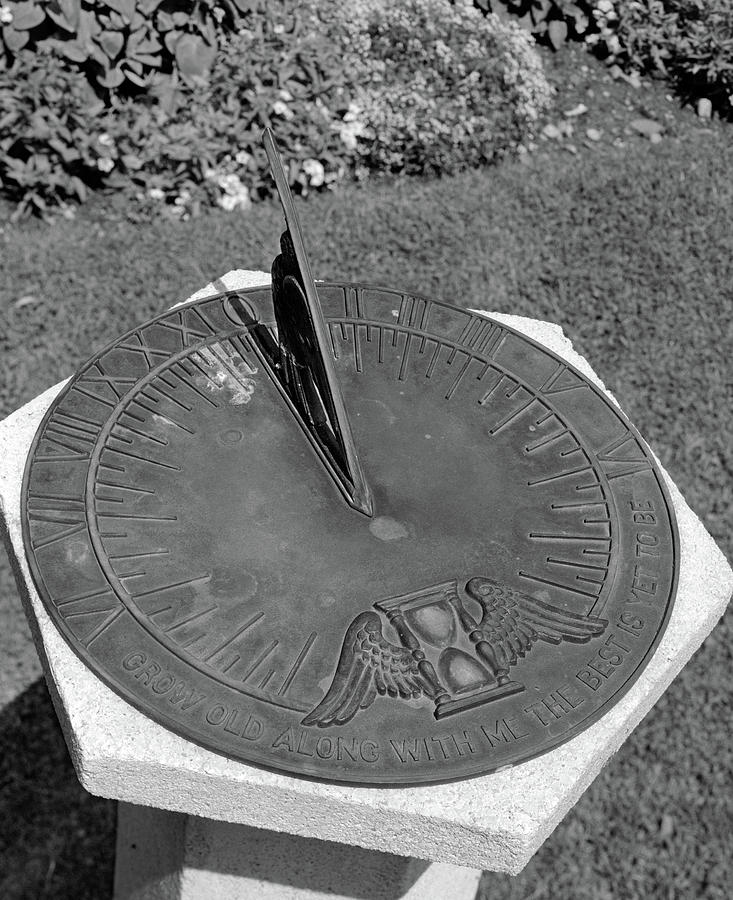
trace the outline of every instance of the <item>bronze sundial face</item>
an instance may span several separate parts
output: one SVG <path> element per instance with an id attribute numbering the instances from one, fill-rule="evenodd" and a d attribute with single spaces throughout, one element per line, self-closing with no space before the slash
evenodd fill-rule
<path id="1" fill-rule="evenodd" d="M 618 409 L 579 372 L 530 339 L 493 320 L 414 295 L 353 283 L 319 283 L 313 312 L 313 282 L 304 275 L 299 233 L 274 264 L 275 287 L 224 294 L 170 311 L 115 340 L 82 368 L 54 402 L 36 435 L 24 480 L 25 539 L 31 570 L 47 610 L 74 650 L 112 689 L 161 724 L 218 753 L 287 773 L 369 786 L 436 782 L 488 772 L 529 759 L 565 741 L 598 719 L 633 683 L 651 655 L 668 619 L 675 589 L 678 540 L 668 494 L 650 451 Z M 296 231 L 286 196 L 290 233 Z"/>

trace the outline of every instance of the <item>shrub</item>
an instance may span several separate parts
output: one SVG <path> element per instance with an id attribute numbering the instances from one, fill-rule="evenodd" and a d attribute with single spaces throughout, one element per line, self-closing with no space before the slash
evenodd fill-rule
<path id="1" fill-rule="evenodd" d="M 352 172 L 439 173 L 489 161 L 523 138 L 549 97 L 549 88 L 528 36 L 518 26 L 483 17 L 465 0 L 452 7 L 444 0 L 409 0 L 394 10 L 386 0 L 356 0 L 347 8 L 338 0 L 284 0 L 276 5 L 262 1 L 235 32 L 218 35 L 219 50 L 206 77 L 182 79 L 176 71 L 148 73 L 145 88 L 109 90 L 99 99 L 99 83 L 89 79 L 83 65 L 71 69 L 54 44 L 16 52 L 10 67 L 0 73 L 0 186 L 23 209 L 43 210 L 49 204 L 84 198 L 88 188 L 132 189 L 150 202 L 167 202 L 175 215 L 185 215 L 204 202 L 233 209 L 271 192 L 271 181 L 260 139 L 262 127 L 271 124 L 288 159 L 290 184 L 299 192 L 327 187 Z"/>
<path id="2" fill-rule="evenodd" d="M 85 198 L 88 187 L 136 188 L 147 199 L 171 201 L 174 213 L 183 215 L 201 203 L 219 202 L 226 207 L 241 206 L 270 187 L 260 136 L 263 125 L 273 125 L 291 160 L 291 183 L 302 190 L 328 183 L 345 172 L 342 156 L 346 148 L 332 122 L 349 108 L 348 76 L 339 49 L 321 30 L 308 25 L 296 0 L 281 4 L 278 18 L 262 9 L 252 19 L 253 27 L 220 37 L 220 50 L 208 78 L 185 82 L 174 73 L 153 75 L 146 90 L 127 96 L 121 90 L 106 96 L 106 105 L 100 101 L 82 68 L 72 68 L 47 45 L 35 53 L 21 48 L 9 69 L 0 70 L 0 187 L 19 204 L 19 214 L 26 208 L 43 211 L 49 204 Z"/>
<path id="3" fill-rule="evenodd" d="M 599 37 L 610 59 L 642 71 L 656 72 L 671 79 L 681 93 L 689 99 L 707 97 L 721 115 L 731 117 L 733 113 L 733 5 L 730 0 L 631 0 L 615 3 L 610 0 L 596 0 Z"/>
<path id="4" fill-rule="evenodd" d="M 594 6 L 594 0 L 474 0 L 474 5 L 485 13 L 494 12 L 515 19 L 538 40 L 551 46 L 557 51 L 568 39 L 574 40 L 583 39 L 593 25 L 592 11 Z"/>
<path id="5" fill-rule="evenodd" d="M 42 211 L 49 201 L 85 200 L 88 187 L 98 186 L 104 181 L 106 148 L 94 136 L 100 132 L 93 122 L 104 108 L 82 74 L 69 72 L 62 61 L 47 54 L 21 54 L 11 69 L 0 70 L 0 185 L 8 198 L 19 202 L 19 213 L 30 207 Z"/>
<path id="6" fill-rule="evenodd" d="M 51 51 L 82 71 L 102 95 L 109 96 L 147 88 L 158 72 L 169 73 L 174 71 L 191 84 L 205 81 L 214 60 L 222 36 L 236 28 L 242 14 L 246 14 L 252 5 L 248 0 L 96 0 L 1 0 L 0 11 L 0 67 L 10 65 L 19 51 L 42 52 Z"/>
<path id="7" fill-rule="evenodd" d="M 733 118 L 733 0 L 473 0 L 475 7 L 485 13 L 493 12 L 516 20 L 538 40 L 557 49 L 568 39 L 581 39 L 608 61 L 639 71 L 659 74 L 670 79 L 678 91 L 689 100 L 707 97 L 722 116 Z"/>
<path id="8" fill-rule="evenodd" d="M 400 3 L 367 4 L 363 28 L 369 39 L 369 67 L 362 66 L 362 86 L 351 114 L 359 127 L 357 151 L 366 169 L 391 172 L 442 174 L 485 163 L 499 156 L 521 139 L 549 101 L 550 91 L 529 36 L 516 23 L 503 23 L 494 15 L 483 16 L 468 2 L 457 2 L 447 8 L 443 0 L 405 0 Z"/>
<path id="9" fill-rule="evenodd" d="M 342 47 L 304 17 L 302 1 L 289 21 L 268 20 L 225 39 L 208 84 L 189 87 L 167 83 L 157 88 L 148 98 L 119 104 L 107 117 L 104 128 L 112 136 L 121 171 L 153 198 L 173 202 L 183 214 L 198 202 L 216 203 L 229 210 L 272 193 L 272 182 L 261 141 L 262 127 L 271 125 L 289 162 L 288 175 L 291 187 L 300 194 L 330 185 L 345 176 L 354 149 L 343 140 L 341 128 L 353 96 L 353 76 L 344 65 Z"/>

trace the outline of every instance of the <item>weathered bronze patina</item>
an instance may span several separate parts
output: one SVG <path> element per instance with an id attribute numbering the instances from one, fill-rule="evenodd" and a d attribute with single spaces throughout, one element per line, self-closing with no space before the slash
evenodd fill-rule
<path id="1" fill-rule="evenodd" d="M 274 287 L 227 293 L 169 311 L 114 341 L 81 369 L 56 399 L 39 429 L 24 475 L 24 527 L 30 570 L 49 613 L 74 650 L 110 687 L 153 719 L 213 751 L 290 774 L 365 785 L 417 784 L 461 778 L 520 763 L 564 742 L 597 720 L 635 682 L 662 635 L 673 601 L 679 545 L 670 500 L 653 456 L 623 414 L 579 371 L 510 327 L 452 305 L 385 288 L 347 282 L 313 284 L 287 190 L 279 180 L 289 228 L 273 270 Z"/>

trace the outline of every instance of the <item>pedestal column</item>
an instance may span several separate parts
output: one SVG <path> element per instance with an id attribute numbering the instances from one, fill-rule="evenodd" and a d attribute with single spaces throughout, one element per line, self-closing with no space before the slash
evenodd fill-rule
<path id="1" fill-rule="evenodd" d="M 321 900 L 475 900 L 481 870 L 425 861 L 313 838 L 302 837 L 120 802 L 118 806 L 118 824 L 114 900 Z"/>

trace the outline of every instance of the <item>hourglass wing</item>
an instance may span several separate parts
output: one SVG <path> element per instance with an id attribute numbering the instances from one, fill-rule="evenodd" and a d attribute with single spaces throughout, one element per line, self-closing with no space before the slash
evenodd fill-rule
<path id="1" fill-rule="evenodd" d="M 407 699 L 416 698 L 427 692 L 427 685 L 419 671 L 417 662 L 410 651 L 385 639 L 382 633 L 382 624 L 378 614 L 368 611 L 356 616 L 346 632 L 336 672 L 330 687 L 322 701 L 302 720 L 304 725 L 317 725 L 321 727 L 346 724 L 359 710 L 369 707 L 378 694 Z"/>
<path id="2" fill-rule="evenodd" d="M 477 629 L 493 650 L 499 667 L 506 668 L 516 664 L 539 640 L 555 644 L 565 641 L 584 643 L 603 633 L 608 621 L 590 616 L 584 616 L 556 607 L 483 577 L 473 577 L 466 583 L 466 592 L 482 606 L 483 614 Z"/>

